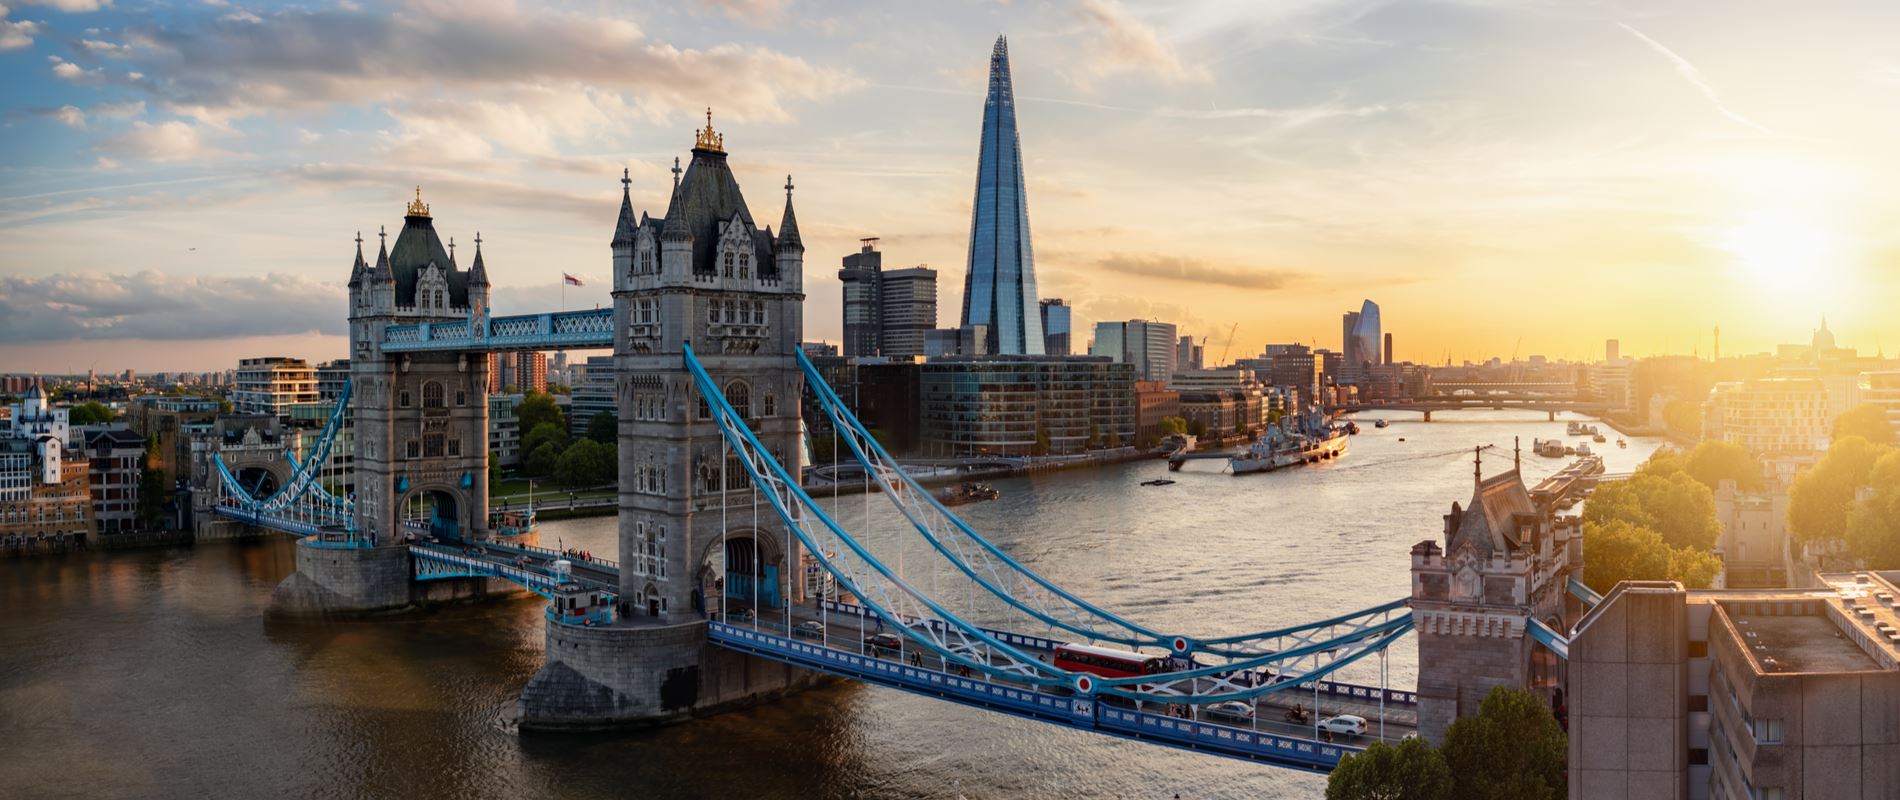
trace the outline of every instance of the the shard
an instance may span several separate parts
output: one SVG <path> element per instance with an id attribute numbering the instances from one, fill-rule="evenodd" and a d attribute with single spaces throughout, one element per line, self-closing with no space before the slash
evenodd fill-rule
<path id="1" fill-rule="evenodd" d="M 1044 346 L 1018 133 L 1005 37 L 998 37 L 991 56 L 989 86 L 985 104 L 961 323 L 965 326 L 986 326 L 989 354 L 1044 354 Z"/>

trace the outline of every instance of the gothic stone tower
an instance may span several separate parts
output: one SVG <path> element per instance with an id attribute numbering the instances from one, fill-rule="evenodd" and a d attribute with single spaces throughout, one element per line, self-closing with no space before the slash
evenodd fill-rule
<path id="1" fill-rule="evenodd" d="M 487 362 L 481 353 L 385 354 L 381 345 L 388 326 L 485 320 L 489 306 L 489 284 L 478 243 L 471 270 L 461 270 L 434 230 L 430 211 L 418 191 L 392 248 L 383 234 L 374 266 L 364 260 L 360 238 L 349 281 L 355 512 L 356 532 L 373 546 L 361 549 L 314 548 L 306 541 L 298 547 L 298 569 L 275 593 L 272 606 L 281 613 L 301 615 L 366 612 L 408 606 L 415 600 L 401 528 L 405 503 L 429 507 L 428 528 L 437 535 L 473 540 L 487 537 Z"/>
<path id="2" fill-rule="evenodd" d="M 694 620 L 718 605 L 728 583 L 774 606 L 796 587 L 782 583 L 798 562 L 797 549 L 768 507 L 755 516 L 749 486 L 736 456 L 727 463 L 727 449 L 690 374 L 684 369 L 682 343 L 688 342 L 731 402 L 780 461 L 797 475 L 802 377 L 794 357 L 802 334 L 802 247 L 791 203 L 790 181 L 779 234 L 756 225 L 727 163 L 722 136 L 713 132 L 709 115 L 683 177 L 678 176 L 665 218 L 634 220 L 626 178 L 613 244 L 617 390 L 619 415 L 621 595 L 626 612 L 668 622 Z"/>
<path id="3" fill-rule="evenodd" d="M 792 207 L 790 182 L 779 232 L 757 225 L 729 168 L 722 136 L 713 130 L 709 113 L 683 175 L 676 162 L 672 195 L 664 217 L 634 216 L 627 177 L 611 247 L 614 276 L 616 381 L 620 469 L 619 520 L 621 583 L 616 624 L 592 627 L 548 623 L 547 663 L 522 692 L 519 723 L 526 729 L 585 729 L 660 724 L 767 698 L 814 682 L 814 674 L 707 645 L 705 617 L 727 601 L 770 608 L 797 600 L 800 556 L 796 542 L 761 499 L 756 508 L 739 460 L 729 453 L 682 358 L 688 342 L 728 399 L 782 464 L 797 475 L 802 376 L 795 359 L 802 332 L 802 245 Z"/>
<path id="4" fill-rule="evenodd" d="M 1474 494 L 1467 508 L 1454 503 L 1444 520 L 1444 547 L 1429 539 L 1412 547 L 1412 604 L 1419 654 L 1419 726 L 1421 735 L 1437 744 L 1455 718 L 1476 713 L 1485 694 L 1495 686 L 1534 689 L 1553 700 L 1565 681 L 1563 662 L 1527 635 L 1527 621 L 1534 617 L 1558 631 L 1567 631 L 1581 611 L 1567 596 L 1569 577 L 1582 573 L 1582 538 L 1572 519 L 1556 520 L 1555 509 L 1533 499 L 1515 469 L 1486 479 L 1476 473 Z"/>

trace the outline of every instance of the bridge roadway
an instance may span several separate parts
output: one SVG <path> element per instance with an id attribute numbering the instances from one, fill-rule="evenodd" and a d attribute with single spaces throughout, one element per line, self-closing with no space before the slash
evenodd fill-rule
<path id="1" fill-rule="evenodd" d="M 1032 686 L 962 670 L 900 636 L 898 648 L 879 647 L 872 638 L 889 630 L 859 605 L 826 601 L 770 611 L 757 618 L 740 602 L 723 618 L 709 619 L 709 639 L 722 647 L 849 678 L 984 709 L 1193 751 L 1318 772 L 1328 772 L 1340 758 L 1380 739 L 1397 740 L 1417 732 L 1416 693 L 1323 680 L 1299 684 L 1258 698 L 1249 711 L 1238 714 L 1190 705 L 1163 706 L 1110 696 L 1078 697 L 1067 690 Z M 575 582 L 611 595 L 618 591 L 618 564 L 542 548 L 489 543 L 472 544 L 417 541 L 410 546 L 417 558 L 488 563 L 494 575 L 526 584 L 551 577 L 553 561 L 566 559 Z M 1368 734 L 1325 741 L 1314 725 L 1321 718 L 1348 713 L 1368 719 Z M 1007 643 L 1047 661 L 1061 640 L 986 628 Z M 1287 713 L 1296 706 L 1319 711 L 1303 723 L 1289 722 Z M 1254 679 L 1263 683 L 1275 680 L 1271 672 L 1260 671 Z M 820 630 L 800 630 L 806 623 L 819 623 Z"/>

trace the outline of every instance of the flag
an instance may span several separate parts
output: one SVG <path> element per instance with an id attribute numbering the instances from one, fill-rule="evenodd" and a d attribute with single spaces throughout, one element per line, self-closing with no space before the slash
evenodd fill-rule
<path id="1" fill-rule="evenodd" d="M 580 286 L 584 285 L 581 279 L 566 273 L 563 273 L 564 284 Z"/>

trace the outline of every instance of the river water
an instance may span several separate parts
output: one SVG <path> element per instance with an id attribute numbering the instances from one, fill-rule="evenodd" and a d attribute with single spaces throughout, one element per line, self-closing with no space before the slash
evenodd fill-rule
<path id="1" fill-rule="evenodd" d="M 290 542 L 274 541 L 0 561 L 0 793 L 10 797 L 704 797 L 709 798 L 1316 797 L 1324 778 L 1069 730 L 874 687 L 838 683 L 770 705 L 652 732 L 585 736 L 518 736 L 500 721 L 542 659 L 541 602 L 531 599 L 441 609 L 390 619 L 342 624 L 271 623 L 262 619 L 271 591 L 294 567 Z M 1499 445 L 1485 456 L 1486 475 L 1509 467 L 1512 438 L 1561 437 L 1563 424 L 1538 413 L 1468 411 L 1437 414 L 1431 424 L 1397 413 L 1386 430 L 1366 426 L 1343 461 L 1272 474 L 1233 477 L 1216 461 L 1189 463 L 1168 487 L 1140 487 L 1139 481 L 1168 474 L 1160 461 L 999 481 L 1001 500 L 959 507 L 959 514 L 1022 561 L 1087 599 L 1159 629 L 1205 636 L 1266 629 L 1351 611 L 1408 594 L 1410 545 L 1440 534 L 1440 515 L 1471 496 L 1473 445 Z M 902 558 L 912 583 L 931 585 L 932 560 L 876 496 L 838 498 L 833 512 L 888 560 Z M 543 542 L 614 553 L 614 519 L 605 517 L 543 523 Z M 1598 445 L 1611 473 L 1633 468 L 1660 443 L 1632 438 L 1627 449 Z M 1416 653 L 1408 640 L 1395 644 L 1386 666 L 1394 687 L 1414 685 Z M 1524 472 L 1532 483 L 1563 464 L 1525 453 Z M 1377 658 L 1356 664 L 1345 679 L 1376 684 L 1381 667 Z"/>

